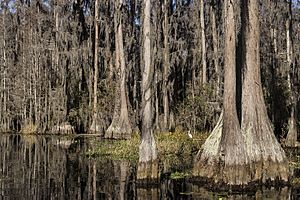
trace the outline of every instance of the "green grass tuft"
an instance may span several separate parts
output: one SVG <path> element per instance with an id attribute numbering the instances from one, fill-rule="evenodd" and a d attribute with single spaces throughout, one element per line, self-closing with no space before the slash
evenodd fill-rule
<path id="1" fill-rule="evenodd" d="M 200 133 L 194 134 L 192 139 L 188 137 L 187 133 L 177 131 L 173 133 L 169 132 L 164 133 L 160 133 L 155 136 L 159 156 L 169 158 L 174 156 L 188 156 L 195 153 L 199 150 L 201 146 L 204 142 L 208 135 L 209 134 L 204 133 Z M 87 155 L 93 157 L 107 157 L 114 160 L 122 160 L 137 161 L 140 141 L 140 137 L 138 133 L 134 133 L 130 140 L 107 140 L 95 141 L 91 148 L 88 150 Z"/>
<path id="2" fill-rule="evenodd" d="M 186 172 L 180 172 L 176 171 L 172 173 L 171 172 L 170 178 L 173 179 L 182 179 L 188 177 L 190 174 Z"/>

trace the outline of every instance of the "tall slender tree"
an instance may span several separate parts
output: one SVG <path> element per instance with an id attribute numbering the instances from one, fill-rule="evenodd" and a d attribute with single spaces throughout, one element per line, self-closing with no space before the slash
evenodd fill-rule
<path id="1" fill-rule="evenodd" d="M 153 115 L 154 110 L 153 105 L 154 94 L 153 89 L 154 73 L 154 69 L 151 57 L 152 57 L 151 26 L 151 10 L 152 6 L 151 4 L 151 0 L 144 0 L 143 11 L 143 54 L 144 66 L 142 66 L 142 104 L 141 121 L 142 125 L 141 132 L 141 142 L 139 148 L 139 160 L 137 174 L 137 179 L 154 179 L 158 178 L 158 165 L 157 150 L 156 143 L 154 138 Z"/>
<path id="2" fill-rule="evenodd" d="M 101 131 L 101 127 L 98 123 L 99 118 L 98 114 L 97 103 L 98 96 L 97 98 L 98 84 L 98 49 L 99 31 L 99 23 L 98 25 L 99 19 L 99 0 L 95 0 L 95 15 L 94 20 L 95 34 L 95 38 L 94 57 L 94 73 L 93 92 L 93 112 L 92 123 L 90 128 L 90 132 L 93 132 L 98 133 Z"/>
<path id="3" fill-rule="evenodd" d="M 215 86 L 214 88 L 217 99 L 220 95 L 220 90 L 221 84 L 220 86 L 221 81 L 221 77 L 219 63 L 219 44 L 218 40 L 219 40 L 217 29 L 216 12 L 216 4 L 214 0 L 211 2 L 210 9 L 210 15 L 211 25 L 212 35 L 213 53 L 213 62 L 215 73 Z"/>
<path id="4" fill-rule="evenodd" d="M 115 107 L 113 119 L 105 134 L 105 138 L 128 138 L 131 136 L 132 130 L 128 115 L 127 96 L 127 71 L 126 67 L 124 47 L 123 36 L 123 25 L 122 8 L 125 7 L 123 0 L 119 0 L 121 1 L 115 3 L 115 8 L 116 12 L 115 17 L 115 30 L 116 36 L 115 34 L 116 42 L 115 40 L 116 50 L 116 64 L 117 76 L 120 82 L 116 85 L 115 102 Z"/>
<path id="5" fill-rule="evenodd" d="M 165 0 L 163 5 L 162 3 L 163 10 L 162 8 L 162 10 L 164 14 L 163 19 L 163 42 L 164 46 L 163 53 L 163 81 L 162 85 L 163 95 L 163 108 L 164 118 L 163 127 L 164 131 L 168 130 L 170 127 L 170 118 L 169 91 L 169 87 L 170 89 L 169 80 L 170 62 L 169 35 L 169 10 L 170 4 L 169 0 Z"/>
<path id="6" fill-rule="evenodd" d="M 201 59 L 202 71 L 202 83 L 205 84 L 207 83 L 207 71 L 206 48 L 206 42 L 205 27 L 205 23 L 204 16 L 205 18 L 204 11 L 205 5 L 203 0 L 200 0 L 200 22 L 201 40 L 201 49 L 202 55 Z"/>
<path id="7" fill-rule="evenodd" d="M 289 0 L 288 7 L 288 11 L 286 23 L 286 35 L 287 63 L 289 68 L 288 69 L 288 87 L 290 95 L 290 116 L 288 120 L 288 132 L 285 145 L 295 147 L 297 144 L 297 108 L 297 99 L 295 89 L 295 68 L 294 64 L 293 45 L 293 38 L 292 40 L 293 35 L 292 30 L 293 32 L 292 26 L 293 28 L 292 7 L 292 0 Z"/>

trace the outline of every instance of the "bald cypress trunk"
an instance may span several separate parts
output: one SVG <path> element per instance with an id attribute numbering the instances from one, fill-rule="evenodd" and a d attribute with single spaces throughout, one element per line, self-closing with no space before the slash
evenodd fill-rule
<path id="1" fill-rule="evenodd" d="M 139 148 L 139 160 L 137 174 L 138 179 L 158 179 L 158 169 L 157 152 L 156 143 L 154 138 L 153 115 L 154 111 L 153 107 L 154 91 L 153 93 L 154 70 L 154 66 L 152 66 L 151 57 L 152 50 L 151 45 L 151 0 L 144 0 L 143 21 L 143 51 L 144 65 L 142 68 L 142 113 L 141 111 L 142 125 L 141 142 Z"/>
<path id="2" fill-rule="evenodd" d="M 98 22 L 99 18 L 98 14 L 99 0 L 95 0 L 95 16 L 94 20 L 95 32 L 95 42 L 94 61 L 94 74 L 93 93 L 93 111 L 92 124 L 90 128 L 90 132 L 100 133 L 102 130 L 99 124 L 99 119 L 97 105 L 97 98 L 98 72 L 98 41 L 99 29 Z"/>
<path id="3" fill-rule="evenodd" d="M 7 80 L 7 66 L 6 45 L 6 31 L 5 27 L 6 27 L 5 21 L 5 17 L 3 17 L 2 16 L 3 30 L 3 41 L 2 45 L 3 51 L 3 69 L 1 69 L 1 71 L 3 70 L 3 76 L 1 81 L 1 85 L 3 89 L 3 92 L 1 92 L 1 108 L 1 113 L 2 115 L 0 124 L 2 125 L 1 130 L 5 132 L 8 131 L 8 122 L 7 103 L 7 88 L 6 84 Z M 6 10 L 4 10 L 4 16 L 6 15 Z M 2 103 L 3 101 L 3 105 Z"/>
<path id="4" fill-rule="evenodd" d="M 115 35 L 116 41 L 115 40 L 116 48 L 116 69 L 118 73 L 117 77 L 119 82 L 116 87 L 115 103 L 115 107 L 113 119 L 111 124 L 108 128 L 105 134 L 105 138 L 114 138 L 118 139 L 123 138 L 130 138 L 132 130 L 128 115 L 127 96 L 126 86 L 127 74 L 126 68 L 124 51 L 123 36 L 122 23 L 123 25 L 122 18 L 122 8 L 124 3 L 123 0 L 119 0 L 121 1 L 115 3 L 116 12 L 115 17 L 115 29 L 116 37 Z"/>
<path id="5" fill-rule="evenodd" d="M 163 38 L 164 43 L 163 62 L 163 82 L 162 86 L 163 94 L 163 107 L 164 115 L 163 130 L 166 131 L 170 129 L 170 118 L 169 99 L 169 80 L 168 82 L 169 76 L 170 65 L 169 38 L 169 6 L 170 2 L 167 0 L 164 1 L 163 8 L 164 17 L 163 24 L 163 30 L 164 40 Z"/>
<path id="6" fill-rule="evenodd" d="M 277 180 L 288 181 L 288 165 L 285 153 L 274 135 L 270 121 L 268 117 L 263 95 L 261 82 L 259 44 L 260 39 L 259 22 L 258 0 L 242 0 L 242 33 L 243 39 L 242 43 L 243 47 L 243 74 L 242 97 L 242 115 L 241 126 L 246 142 L 246 147 L 251 167 L 250 169 L 252 181 L 259 181 L 264 183 L 268 180 L 272 181 Z"/>
<path id="7" fill-rule="evenodd" d="M 201 61 L 202 67 L 202 83 L 205 84 L 207 83 L 207 72 L 206 55 L 206 44 L 205 29 L 204 12 L 204 1 L 202 0 L 200 0 L 200 24 L 201 38 L 202 56 L 202 63 Z"/>
<path id="8" fill-rule="evenodd" d="M 234 10 L 237 6 L 229 0 L 225 2 L 225 47 L 224 68 L 225 72 L 224 93 L 224 101 L 223 99 L 224 108 L 223 115 L 221 115 L 218 123 L 212 133 L 203 146 L 203 149 L 198 154 L 196 159 L 197 161 L 194 168 L 194 175 L 204 177 L 211 178 L 218 182 L 223 182 L 232 185 L 237 185 L 246 184 L 250 179 L 249 173 L 247 173 L 248 159 L 245 148 L 245 144 L 240 127 L 236 106 L 236 64 L 235 60 L 236 54 L 235 50 L 236 48 L 236 41 L 235 30 L 236 28 Z"/>
<path id="9" fill-rule="evenodd" d="M 197 155 L 194 167 L 194 175 L 211 179 L 215 182 L 231 185 L 244 185 L 253 182 L 267 183 L 265 181 L 289 181 L 288 165 L 285 153 L 278 142 L 273 132 L 264 101 L 260 77 L 259 48 L 259 35 L 258 4 L 258 0 L 242 0 L 241 8 L 242 20 L 242 41 L 238 42 L 242 45 L 241 63 L 243 68 L 242 96 L 237 98 L 236 84 L 241 82 L 236 79 L 239 67 L 236 68 L 235 21 L 235 10 L 237 5 L 233 1 L 227 0 L 225 3 L 225 48 L 224 66 L 225 74 L 223 105 L 224 103 L 224 115 L 220 119 L 215 128 Z M 241 99 L 241 121 L 237 112 L 237 104 Z"/>
<path id="10" fill-rule="evenodd" d="M 220 95 L 220 85 L 221 79 L 220 75 L 219 58 L 218 53 L 219 49 L 218 38 L 217 28 L 216 21 L 216 7 L 215 9 L 213 5 L 210 5 L 210 14 L 211 24 L 212 34 L 213 52 L 213 60 L 215 71 L 215 85 L 216 85 L 214 89 L 215 90 L 216 98 L 219 99 Z"/>
<path id="11" fill-rule="evenodd" d="M 288 132 L 285 145 L 293 147 L 297 146 L 297 120 L 296 122 L 297 116 L 296 106 L 297 104 L 297 98 L 295 92 L 294 83 L 294 79 L 295 75 L 293 63 L 293 50 L 292 29 L 292 0 L 289 0 L 289 5 L 288 18 L 286 22 L 286 36 L 287 52 L 288 76 L 288 83 L 290 94 L 290 117 L 288 121 Z"/>

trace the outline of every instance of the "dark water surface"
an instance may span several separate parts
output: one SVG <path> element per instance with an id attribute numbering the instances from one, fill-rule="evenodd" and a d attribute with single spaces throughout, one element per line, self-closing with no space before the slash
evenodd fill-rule
<path id="1" fill-rule="evenodd" d="M 149 187 L 139 186 L 135 181 L 135 166 L 131 163 L 122 161 L 114 161 L 107 159 L 94 159 L 86 157 L 84 153 L 87 150 L 91 140 L 99 139 L 94 137 L 85 137 L 29 136 L 1 134 L 0 137 L 0 164 L 1 168 L 0 173 L 0 199 L 24 199 L 28 200 L 35 199 L 108 199 L 149 199 L 153 200 L 160 199 L 218 199 L 216 200 L 230 199 L 300 199 L 300 194 L 299 189 L 286 187 L 282 188 L 257 189 L 256 191 L 240 193 L 231 193 L 227 192 L 219 193 L 207 191 L 203 186 L 198 186 L 183 180 L 173 180 L 166 178 L 157 185 Z"/>

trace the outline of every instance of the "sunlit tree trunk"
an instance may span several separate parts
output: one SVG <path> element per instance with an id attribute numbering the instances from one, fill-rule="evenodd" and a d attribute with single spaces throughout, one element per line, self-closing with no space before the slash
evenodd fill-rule
<path id="1" fill-rule="evenodd" d="M 153 107 L 154 92 L 153 91 L 154 71 L 154 67 L 151 61 L 151 56 L 152 51 L 151 44 L 151 0 L 144 0 L 143 13 L 143 52 L 144 64 L 142 67 L 142 109 L 141 116 L 142 120 L 141 141 L 139 148 L 139 160 L 137 174 L 137 179 L 154 179 L 158 178 L 158 169 L 157 152 L 156 143 L 154 138 L 153 115 L 154 110 Z"/>
<path id="2" fill-rule="evenodd" d="M 101 130 L 101 128 L 98 123 L 99 123 L 99 119 L 97 105 L 97 98 L 98 72 L 98 53 L 99 27 L 98 21 L 99 21 L 98 11 L 99 9 L 99 0 L 95 0 L 95 16 L 94 20 L 95 32 L 95 43 L 94 62 L 94 73 L 93 92 L 93 113 L 92 124 L 90 128 L 90 132 L 92 132 L 99 133 Z"/>
<path id="3" fill-rule="evenodd" d="M 251 176 L 253 181 L 260 181 L 264 183 L 268 180 L 272 181 L 277 180 L 288 181 L 288 165 L 285 153 L 277 140 L 273 132 L 271 123 L 268 117 L 263 95 L 261 81 L 259 43 L 260 39 L 259 22 L 258 0 L 242 0 L 242 6 L 241 10 L 242 16 L 242 38 L 243 54 L 243 75 L 242 98 L 242 112 L 241 127 L 245 138 L 247 151 L 249 158 Z"/>
<path id="4" fill-rule="evenodd" d="M 124 50 L 123 37 L 123 30 L 122 10 L 123 6 L 125 6 L 123 0 L 120 0 L 119 3 L 115 3 L 116 12 L 115 17 L 115 27 L 116 37 L 115 35 L 116 41 L 116 69 L 118 72 L 118 82 L 120 82 L 116 85 L 115 102 L 115 107 L 113 119 L 111 124 L 105 133 L 105 137 L 110 138 L 130 138 L 132 130 L 128 115 L 127 96 L 127 88 L 126 90 L 127 82 L 127 74 L 125 58 Z"/>

